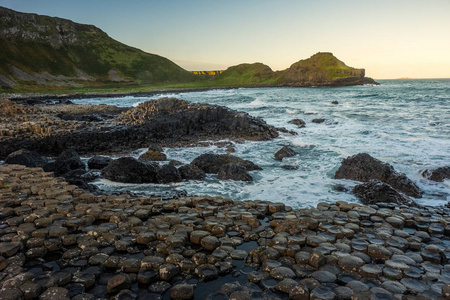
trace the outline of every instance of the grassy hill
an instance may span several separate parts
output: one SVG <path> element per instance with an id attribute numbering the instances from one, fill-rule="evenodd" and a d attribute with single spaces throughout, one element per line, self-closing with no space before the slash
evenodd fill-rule
<path id="1" fill-rule="evenodd" d="M 294 63 L 290 68 L 285 70 L 274 72 L 267 66 L 261 63 L 237 65 L 229 68 L 213 79 L 217 85 L 230 85 L 234 83 L 241 85 L 258 85 L 281 86 L 322 86 L 345 85 L 345 82 L 352 83 L 362 82 L 366 80 L 364 69 L 358 69 L 350 67 L 335 57 L 332 53 L 326 52 L 320 52 L 307 59 Z"/>
<path id="2" fill-rule="evenodd" d="M 376 82 L 364 76 L 364 69 L 357 69 L 347 66 L 330 53 L 320 52 L 307 59 L 294 63 L 288 70 L 273 72 L 270 67 L 261 63 L 245 64 L 233 66 L 222 72 L 188 72 L 166 58 L 154 54 L 150 54 L 121 43 L 111 38 L 96 26 L 80 24 L 64 19 L 20 12 L 0 7 L 0 92 L 68 92 L 143 91 L 166 88 L 197 88 L 253 86 L 330 86 L 355 85 Z"/>
<path id="3" fill-rule="evenodd" d="M 154 84 L 191 82 L 196 80 L 196 76 L 183 69 L 168 59 L 157 55 L 146 53 L 140 50 L 123 44 L 111 38 L 95 26 L 75 23 L 69 20 L 33 14 L 20 13 L 0 7 L 0 68 L 0 82 L 1 86 L 32 88 L 37 85 L 44 86 L 80 86 L 84 85 L 95 86 L 111 83 Z"/>

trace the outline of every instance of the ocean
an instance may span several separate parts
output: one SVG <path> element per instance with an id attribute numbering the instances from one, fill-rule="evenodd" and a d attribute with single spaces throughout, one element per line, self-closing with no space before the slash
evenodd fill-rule
<path id="1" fill-rule="evenodd" d="M 235 155 L 252 161 L 262 167 L 263 171 L 251 171 L 254 182 L 248 183 L 217 179 L 216 175 L 208 175 L 206 180 L 176 183 L 167 185 L 159 184 L 123 184 L 101 179 L 93 183 L 106 190 L 139 192 L 158 194 L 173 190 L 184 190 L 191 195 L 215 195 L 240 200 L 267 200 L 284 203 L 295 208 L 314 207 L 320 202 L 334 202 L 339 200 L 359 202 L 350 190 L 359 182 L 333 179 L 334 174 L 343 159 L 351 155 L 363 152 L 391 165 L 398 171 L 404 173 L 424 191 L 423 198 L 415 199 L 418 203 L 432 206 L 447 204 L 450 200 L 450 179 L 441 183 L 429 181 L 420 175 L 423 170 L 450 165 L 450 79 L 427 79 L 423 80 L 380 80 L 380 86 L 363 86 L 332 88 L 244 88 L 155 95 L 151 97 L 139 97 L 95 98 L 72 100 L 78 104 L 108 104 L 127 107 L 135 106 L 144 101 L 166 97 L 174 97 L 193 102 L 215 104 L 246 112 L 253 116 L 262 118 L 269 124 L 295 131 L 297 135 L 282 133 L 278 138 L 268 141 L 251 141 L 235 145 Z M 209 146 L 189 148 L 164 148 L 168 158 L 188 163 L 203 153 L 226 153 L 225 147 Z M 274 160 L 274 153 L 283 146 L 288 146 L 296 150 L 296 155 L 281 162 Z M 307 125 L 302 129 L 288 122 L 293 119 L 303 119 Z M 136 149 L 129 154 L 136 158 L 147 149 Z M 296 166 L 297 170 L 285 170 L 282 165 Z M 312 123 L 312 119 L 326 119 L 322 124 Z M 343 187 L 345 191 L 338 191 L 337 186 Z"/>

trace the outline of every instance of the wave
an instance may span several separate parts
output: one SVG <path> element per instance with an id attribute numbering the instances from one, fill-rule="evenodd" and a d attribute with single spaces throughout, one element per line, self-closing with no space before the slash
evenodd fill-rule
<path id="1" fill-rule="evenodd" d="M 367 98 L 378 97 L 379 95 L 378 93 L 374 93 L 372 94 L 368 94 L 356 95 L 352 97 L 354 98 Z"/>
<path id="2" fill-rule="evenodd" d="M 422 141 L 425 139 L 421 138 L 414 138 L 416 137 L 406 138 L 396 137 L 383 133 L 378 133 L 377 135 L 382 138 L 386 139 L 399 141 L 404 142 L 415 142 Z"/>
<path id="3" fill-rule="evenodd" d="M 293 109 L 286 109 L 286 113 L 289 114 L 296 114 L 300 111 Z"/>

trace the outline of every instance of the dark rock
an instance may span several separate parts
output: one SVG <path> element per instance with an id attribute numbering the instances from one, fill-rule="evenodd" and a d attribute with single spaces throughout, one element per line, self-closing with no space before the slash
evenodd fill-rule
<path id="1" fill-rule="evenodd" d="M 441 167 L 434 170 L 426 170 L 422 172 L 422 176 L 430 180 L 438 182 L 443 182 L 445 178 L 446 179 L 449 179 L 450 177 L 450 166 L 445 166 L 447 167 Z"/>
<path id="2" fill-rule="evenodd" d="M 218 179 L 229 179 L 237 181 L 253 181 L 253 179 L 245 167 L 239 164 L 226 164 L 221 166 L 218 173 Z"/>
<path id="3" fill-rule="evenodd" d="M 61 153 L 56 160 L 54 164 L 54 169 L 55 175 L 60 176 L 74 170 L 85 170 L 85 166 L 83 162 L 81 161 L 80 157 L 76 151 L 72 149 L 68 149 Z"/>
<path id="4" fill-rule="evenodd" d="M 131 157 L 123 157 L 113 161 L 106 167 L 102 171 L 102 176 L 105 178 L 113 181 L 129 183 L 157 183 L 157 167 L 151 164 L 147 164 L 139 161 Z"/>
<path id="5" fill-rule="evenodd" d="M 164 165 L 158 170 L 157 175 L 157 182 L 160 183 L 182 182 L 182 178 L 178 170 L 175 166 L 168 165 Z"/>
<path id="6" fill-rule="evenodd" d="M 61 287 L 50 287 L 41 294 L 39 298 L 41 300 L 51 300 L 55 299 L 66 300 L 70 300 L 69 293 L 70 292 L 66 289 Z"/>
<path id="7" fill-rule="evenodd" d="M 205 172 L 210 173 L 217 174 L 222 166 L 226 164 L 239 164 L 245 167 L 247 171 L 258 170 L 263 170 L 258 166 L 250 161 L 242 159 L 233 155 L 227 154 L 218 154 L 206 153 L 208 154 L 203 154 L 193 160 L 192 164 L 197 166 Z"/>
<path id="8" fill-rule="evenodd" d="M 112 158 L 104 156 L 99 156 L 97 155 L 89 159 L 88 164 L 89 169 L 94 169 L 101 170 L 107 166 L 112 160 Z"/>
<path id="9" fill-rule="evenodd" d="M 388 203 L 405 204 L 409 205 L 413 203 L 411 200 L 394 189 L 389 185 L 378 180 L 370 180 L 369 182 L 358 185 L 353 188 L 353 193 L 360 199 L 362 203 L 367 205 L 376 204 L 380 202 L 384 203 Z"/>
<path id="10" fill-rule="evenodd" d="M 275 153 L 275 159 L 280 161 L 284 159 L 283 158 L 287 157 L 291 157 L 295 155 L 296 153 L 294 150 L 286 146 L 284 146 Z"/>
<path id="11" fill-rule="evenodd" d="M 23 165 L 29 167 L 42 167 L 49 162 L 47 160 L 46 158 L 39 155 L 39 153 L 32 151 L 22 149 L 9 154 L 5 160 L 6 165 L 7 164 L 16 164 Z"/>
<path id="12" fill-rule="evenodd" d="M 197 166 L 196 166 L 192 164 L 188 164 L 182 166 L 178 168 L 178 170 L 182 178 L 182 179 L 191 180 L 200 180 L 204 179 L 206 175 L 204 171 Z"/>
<path id="13" fill-rule="evenodd" d="M 219 275 L 217 270 L 215 266 L 209 264 L 205 264 L 200 266 L 195 269 L 195 272 L 202 280 L 207 281 L 216 279 Z"/>
<path id="14" fill-rule="evenodd" d="M 337 101 L 332 101 L 331 103 L 335 105 L 338 105 L 340 103 Z"/>
<path id="15" fill-rule="evenodd" d="M 189 284 L 179 284 L 174 286 L 173 286 L 170 291 L 170 298 L 174 300 L 182 300 L 193 299 L 194 295 L 194 289 L 193 285 Z"/>
<path id="16" fill-rule="evenodd" d="M 393 167 L 390 165 L 372 157 L 368 154 L 364 153 L 360 153 L 349 157 L 343 160 L 341 165 L 335 174 L 334 179 L 350 179 L 358 181 L 367 182 L 372 179 L 376 179 L 388 184 L 394 188 L 406 194 L 406 195 L 418 198 L 422 196 L 422 191 L 409 179 L 407 178 L 405 174 L 395 171 Z"/>
<path id="17" fill-rule="evenodd" d="M 306 124 L 303 120 L 299 119 L 294 119 L 288 122 L 289 123 L 299 126 L 298 127 L 298 128 L 302 128 L 306 126 Z"/>
<path id="18" fill-rule="evenodd" d="M 131 286 L 131 281 L 128 275 L 124 274 L 118 274 L 108 280 L 107 287 L 109 293 L 116 293 L 124 289 L 129 289 Z"/>
<path id="19" fill-rule="evenodd" d="M 319 119 L 314 119 L 310 122 L 318 124 L 322 123 L 326 121 L 326 119 L 318 118 Z"/>

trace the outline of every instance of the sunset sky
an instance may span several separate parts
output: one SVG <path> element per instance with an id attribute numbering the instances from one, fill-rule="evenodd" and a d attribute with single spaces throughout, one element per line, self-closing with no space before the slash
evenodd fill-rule
<path id="1" fill-rule="evenodd" d="M 217 70 L 241 63 L 262 62 L 277 70 L 285 69 L 298 60 L 307 58 L 317 52 L 330 52 L 351 67 L 366 68 L 366 76 L 381 79 L 408 77 L 413 78 L 450 78 L 450 0 L 409 1 L 397 0 L 393 1 L 381 0 L 369 1 L 337 0 L 241 0 L 215 1 L 207 0 L 175 1 L 71 0 L 0 0 L 0 6 L 24 12 L 30 12 L 70 19 L 76 22 L 95 25 L 120 42 L 166 57 L 188 70 Z"/>

